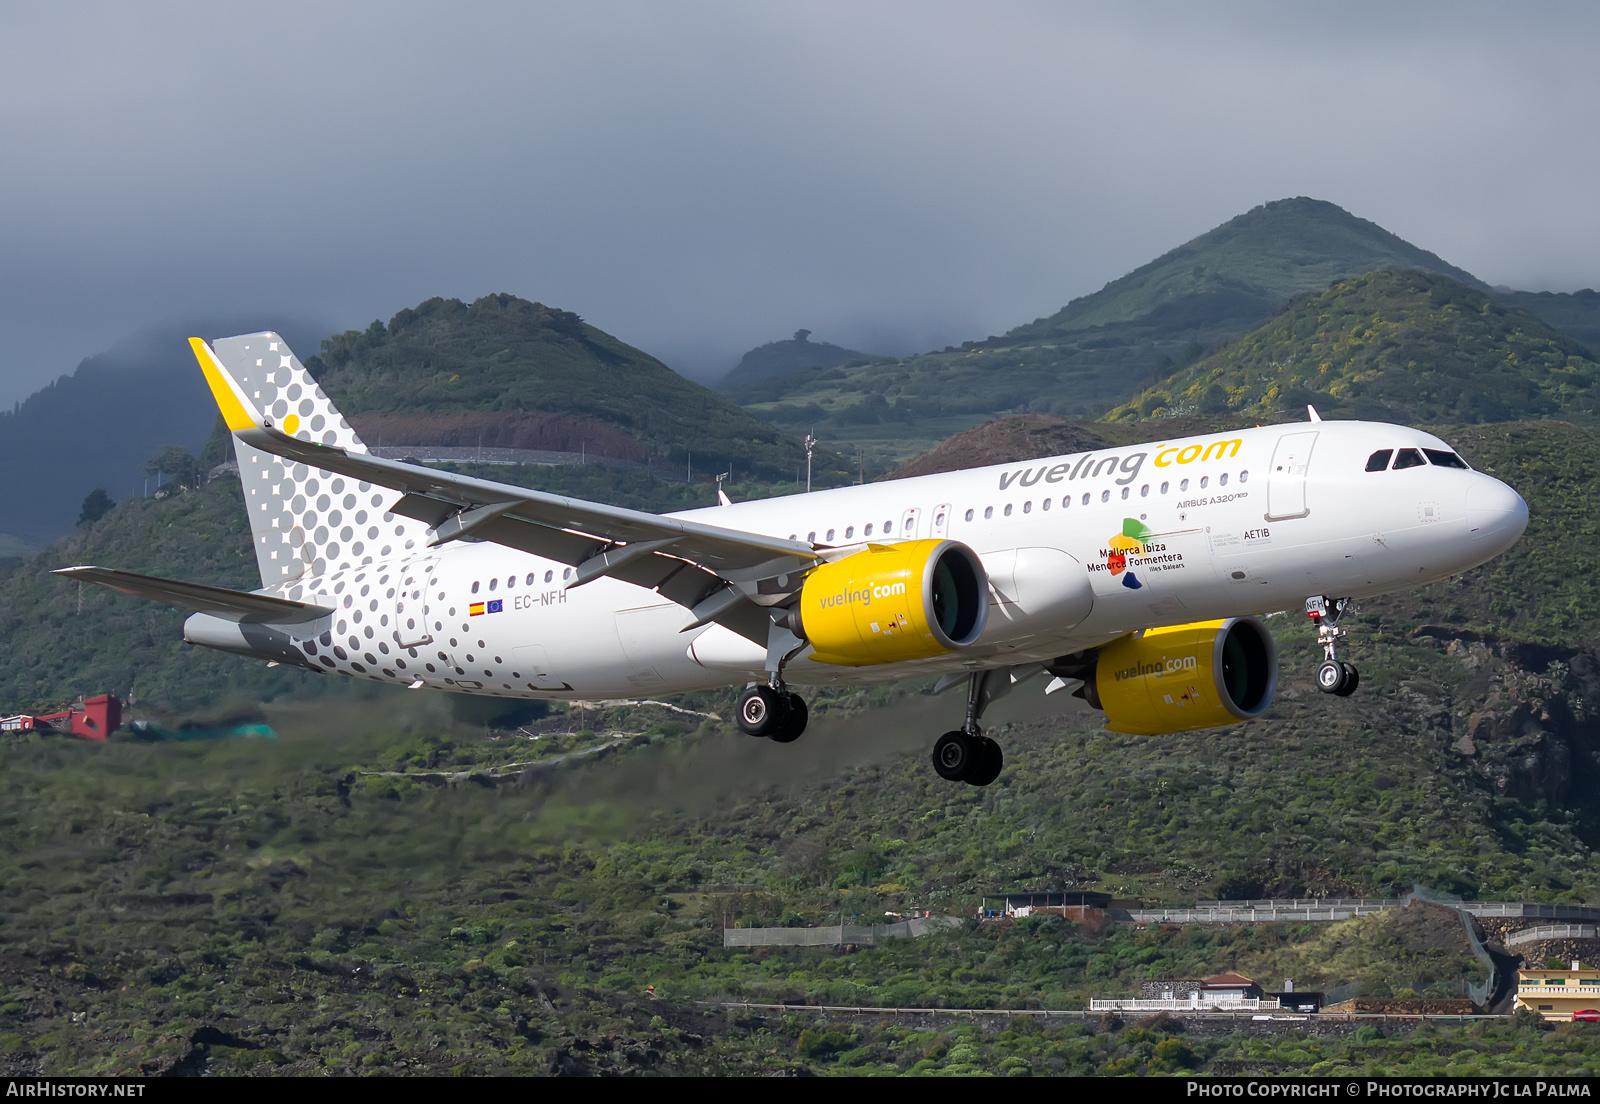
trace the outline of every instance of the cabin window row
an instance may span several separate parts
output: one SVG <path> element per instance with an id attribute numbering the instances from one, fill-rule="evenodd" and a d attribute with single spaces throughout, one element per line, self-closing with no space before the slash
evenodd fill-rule
<path id="1" fill-rule="evenodd" d="M 886 520 L 882 525 L 882 536 L 893 536 L 895 523 L 891 520 Z M 823 538 L 824 543 L 833 543 L 838 535 L 838 529 L 834 528 L 827 529 Z M 855 539 L 856 527 L 853 525 L 844 527 L 843 534 L 843 539 L 847 541 Z M 875 528 L 874 523 L 867 523 L 862 530 L 862 539 L 873 536 Z M 815 543 L 818 538 L 818 531 L 809 531 L 806 536 L 806 542 Z M 789 540 L 798 540 L 798 534 L 790 533 Z"/>
<path id="2" fill-rule="evenodd" d="M 539 580 L 539 572 L 528 572 L 523 585 L 534 586 Z M 505 581 L 506 590 L 514 589 L 517 584 L 517 576 L 511 575 Z M 542 574 L 543 582 L 550 583 L 554 581 L 555 574 L 553 570 L 547 570 Z M 488 581 L 488 590 L 492 592 L 498 589 L 499 579 L 495 578 Z M 573 568 L 569 567 L 563 570 L 561 577 L 563 581 L 570 579 L 573 573 Z M 471 585 L 471 593 L 480 593 L 481 581 L 475 580 Z"/>
<path id="3" fill-rule="evenodd" d="M 1191 489 L 1191 480 L 1186 478 L 1178 481 L 1177 492 L 1184 493 Z M 1158 494 L 1163 495 L 1171 493 L 1173 484 L 1164 480 L 1159 486 Z M 1129 486 L 1121 488 L 1119 499 L 1126 500 L 1132 498 L 1133 488 Z M 1153 485 L 1144 484 L 1138 490 L 1139 497 L 1150 497 Z M 1209 476 L 1201 476 L 1198 481 L 1198 490 L 1208 489 L 1211 481 Z M 1080 504 L 1087 507 L 1093 499 L 1093 492 L 1084 492 L 1080 498 Z M 1103 503 L 1110 502 L 1112 497 L 1110 488 L 1100 491 L 1099 500 Z M 1230 473 L 1223 473 L 1218 476 L 1217 482 L 1219 487 L 1229 485 Z M 1022 514 L 1032 513 L 1034 503 L 1029 499 L 1021 504 Z M 1073 496 L 1069 494 L 1061 497 L 1060 506 L 1064 509 L 1071 506 Z M 1040 504 L 1041 509 L 1047 511 L 1053 508 L 1055 499 L 1043 499 Z M 1236 477 L 1240 484 L 1248 482 L 1249 470 L 1241 470 Z M 995 507 L 988 506 L 983 509 L 983 519 L 993 519 Z M 968 522 L 975 521 L 976 509 L 967 509 L 963 519 Z M 1003 516 L 1013 516 L 1014 504 L 1008 503 L 1003 506 Z"/>

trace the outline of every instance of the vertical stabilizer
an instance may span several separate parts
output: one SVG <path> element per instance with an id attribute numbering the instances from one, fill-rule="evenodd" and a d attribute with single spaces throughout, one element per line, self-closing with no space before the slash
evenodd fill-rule
<path id="1" fill-rule="evenodd" d="M 426 525 L 388 512 L 401 494 L 304 465 L 291 463 L 241 442 L 235 433 L 234 446 L 263 587 L 287 590 L 318 576 L 422 548 L 426 534 Z M 266 332 L 192 344 L 230 430 L 242 429 L 266 419 L 289 435 L 363 453 L 367 448 L 277 333 Z"/>

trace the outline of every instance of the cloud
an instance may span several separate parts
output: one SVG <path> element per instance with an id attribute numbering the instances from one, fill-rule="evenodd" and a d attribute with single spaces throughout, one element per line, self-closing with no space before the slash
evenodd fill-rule
<path id="1" fill-rule="evenodd" d="M 1497 284 L 1568 288 L 1600 282 L 1591 110 L 1600 80 L 1587 55 L 1598 17 L 1584 5 L 1520 10 L 1440 4 L 1301 10 L 1272 5 L 1191 6 L 625 4 L 504 4 L 13 6 L 0 13 L 0 139 L 8 153 L 0 187 L 0 403 L 13 401 L 133 328 L 188 315 L 317 316 L 357 327 L 435 294 L 469 297 L 501 289 L 566 307 L 692 374 L 715 375 L 747 348 L 807 326 L 823 339 L 870 351 L 907 352 L 998 332 L 1046 313 L 1258 202 L 1301 193 L 1335 201 Z"/>

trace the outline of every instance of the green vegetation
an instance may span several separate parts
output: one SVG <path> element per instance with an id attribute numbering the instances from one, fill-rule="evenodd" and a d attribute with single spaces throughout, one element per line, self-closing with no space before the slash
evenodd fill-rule
<path id="1" fill-rule="evenodd" d="M 92 562 L 137 572 L 244 589 L 260 587 L 238 480 L 216 479 L 202 489 L 184 488 L 126 501 L 35 556 L 0 573 L 0 631 L 9 643 L 0 653 L 0 711 L 58 706 L 79 696 L 111 691 L 158 709 L 188 710 L 214 705 L 236 697 L 269 696 L 308 681 L 306 674 L 249 663 L 182 643 L 183 613 L 48 575 L 50 568 Z"/>
<path id="2" fill-rule="evenodd" d="M 78 524 L 82 525 L 88 522 L 97 521 L 113 508 L 115 504 L 103 488 L 96 487 L 86 496 L 80 509 Z"/>
<path id="3" fill-rule="evenodd" d="M 1013 700 L 990 728 L 1005 746 L 1009 771 L 987 791 L 941 783 L 925 761 L 927 737 L 953 707 L 897 688 L 815 697 L 813 731 L 790 748 L 745 740 L 724 723 L 732 693 L 686 696 L 681 714 L 650 706 L 552 712 L 513 731 L 486 732 L 451 720 L 438 697 L 362 690 L 359 700 L 280 704 L 266 711 L 280 739 L 199 744 L 33 740 L 0 744 L 0 942 L 0 1059 L 13 1072 L 749 1072 L 803 1069 L 836 1073 L 1535 1072 L 1600 1069 L 1593 1029 L 1512 1024 L 1344 1029 L 1012 1018 L 889 1021 L 852 1015 L 731 1009 L 726 1002 L 1042 1009 L 1135 991 L 1140 980 L 1237 969 L 1264 982 L 1450 996 L 1480 976 L 1451 914 L 1425 906 L 1337 925 L 1085 927 L 1046 917 L 857 949 L 722 949 L 723 924 L 826 923 L 912 907 L 969 916 L 982 893 L 1023 885 L 1083 886 L 1170 902 L 1223 892 L 1389 892 L 1417 881 L 1486 898 L 1593 899 L 1600 887 L 1589 779 L 1566 795 L 1507 792 L 1450 742 L 1466 717 L 1502 690 L 1526 701 L 1530 679 L 1494 657 L 1408 637 L 1379 616 L 1356 652 L 1374 697 L 1331 703 L 1310 691 L 1311 634 L 1278 620 L 1291 691 L 1269 720 L 1216 732 L 1153 739 L 1106 734 L 1089 711 Z M 1520 764 L 1531 751 L 1523 732 L 1502 747 Z"/>
<path id="4" fill-rule="evenodd" d="M 1510 307 L 1448 277 L 1432 273 L 1385 271 L 1338 281 L 1321 293 L 1299 300 L 1273 320 L 1110 412 L 1107 420 L 1127 420 L 1176 413 L 1230 413 L 1259 417 L 1299 411 L 1312 402 L 1323 416 L 1406 422 L 1487 422 L 1551 416 L 1591 422 L 1600 404 L 1600 367 L 1588 350 L 1520 308 Z"/>
<path id="5" fill-rule="evenodd" d="M 409 413 L 447 414 L 458 411 L 541 412 L 582 417 L 625 431 L 663 463 L 685 465 L 690 450 L 704 457 L 706 466 L 734 462 L 736 470 L 774 478 L 788 478 L 804 462 L 800 443 L 710 390 L 677 375 L 659 361 L 588 324 L 572 313 L 502 294 L 483 297 L 469 304 L 437 297 L 395 315 L 387 326 L 376 321 L 365 331 L 350 331 L 324 340 L 321 354 L 305 363 L 345 415 Z"/>

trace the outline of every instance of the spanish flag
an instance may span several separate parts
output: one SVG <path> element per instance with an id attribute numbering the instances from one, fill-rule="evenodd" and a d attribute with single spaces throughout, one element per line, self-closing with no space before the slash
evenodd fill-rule
<path id="1" fill-rule="evenodd" d="M 469 616 L 478 616 L 485 614 L 485 605 L 481 602 L 478 602 L 469 604 Z"/>

